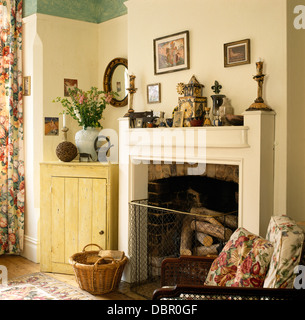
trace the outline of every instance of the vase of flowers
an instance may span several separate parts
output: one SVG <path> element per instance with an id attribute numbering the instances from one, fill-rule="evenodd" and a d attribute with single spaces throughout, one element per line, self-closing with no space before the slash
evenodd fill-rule
<path id="1" fill-rule="evenodd" d="M 61 102 L 61 103 L 65 109 L 64 113 L 69 115 L 78 122 L 78 124 L 84 128 L 75 133 L 75 143 L 78 149 L 80 156 L 80 161 L 97 161 L 96 141 L 100 130 L 103 128 L 100 122 L 104 110 L 113 97 L 113 93 L 108 93 L 99 90 L 95 87 L 91 87 L 90 91 L 84 91 L 76 87 L 72 89 L 68 88 L 69 95 L 71 99 L 57 97 L 53 102 Z"/>

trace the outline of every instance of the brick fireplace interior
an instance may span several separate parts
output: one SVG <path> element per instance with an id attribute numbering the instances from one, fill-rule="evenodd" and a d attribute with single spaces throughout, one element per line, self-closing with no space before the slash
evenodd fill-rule
<path id="1" fill-rule="evenodd" d="M 197 165 L 176 163 L 168 164 L 164 163 L 156 164 L 151 163 L 147 165 L 148 175 L 147 191 L 148 197 L 144 200 L 134 202 L 131 206 L 130 216 L 131 220 L 131 231 L 130 248 L 132 264 L 132 278 L 136 288 L 140 289 L 143 283 L 158 281 L 162 261 L 168 257 L 176 257 L 180 255 L 218 255 L 226 241 L 238 226 L 238 203 L 239 169 L 237 165 L 207 164 L 203 173 L 199 175 L 189 175 L 189 169 Z"/>
<path id="2" fill-rule="evenodd" d="M 238 209 L 238 166 L 218 164 L 207 164 L 205 172 L 201 175 L 188 175 L 188 169 L 193 166 L 189 164 L 180 164 L 175 163 L 171 164 L 148 164 L 148 200 L 150 205 L 183 211 L 190 212 L 193 207 L 202 207 L 224 213 L 235 211 Z"/>

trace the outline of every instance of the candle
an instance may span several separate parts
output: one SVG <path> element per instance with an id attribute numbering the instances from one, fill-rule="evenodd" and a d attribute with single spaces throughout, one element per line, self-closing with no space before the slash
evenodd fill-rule
<path id="1" fill-rule="evenodd" d="M 66 123 L 65 112 L 63 114 L 63 127 L 66 127 Z"/>
<path id="2" fill-rule="evenodd" d="M 257 62 L 256 63 L 257 74 L 259 75 L 262 75 L 263 63 L 264 62 L 259 61 Z"/>

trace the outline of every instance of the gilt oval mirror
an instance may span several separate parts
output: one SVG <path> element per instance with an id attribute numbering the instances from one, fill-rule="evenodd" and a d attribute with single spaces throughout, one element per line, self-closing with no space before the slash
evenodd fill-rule
<path id="1" fill-rule="evenodd" d="M 104 92 L 116 92 L 117 94 L 110 102 L 111 105 L 117 107 L 122 107 L 127 105 L 128 101 L 128 93 L 127 89 L 128 85 L 128 64 L 127 59 L 123 58 L 114 58 L 108 65 L 105 71 L 104 78 Z"/>

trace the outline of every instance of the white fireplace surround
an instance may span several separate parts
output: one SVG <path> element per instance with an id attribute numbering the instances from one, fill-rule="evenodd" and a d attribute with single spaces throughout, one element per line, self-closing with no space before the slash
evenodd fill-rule
<path id="1" fill-rule="evenodd" d="M 268 224 L 273 211 L 274 175 L 274 139 L 275 113 L 271 111 L 245 111 L 244 116 L 244 126 L 202 127 L 180 128 L 129 128 L 129 118 L 119 118 L 119 244 L 119 250 L 123 250 L 128 256 L 128 226 L 129 204 L 130 200 L 147 199 L 148 168 L 147 161 L 153 161 L 185 162 L 202 164 L 198 167 L 201 171 L 206 163 L 239 165 L 239 200 L 238 217 L 239 225 L 254 233 L 265 237 Z"/>

